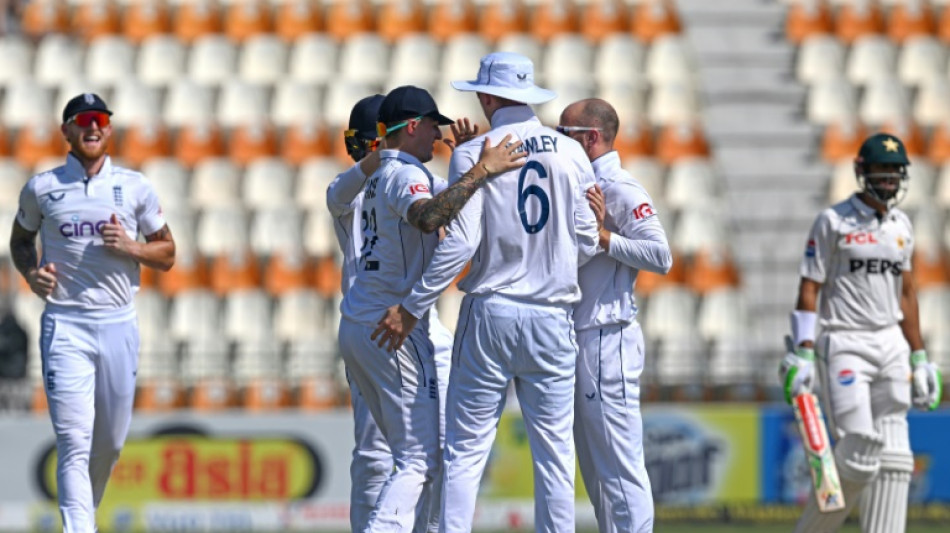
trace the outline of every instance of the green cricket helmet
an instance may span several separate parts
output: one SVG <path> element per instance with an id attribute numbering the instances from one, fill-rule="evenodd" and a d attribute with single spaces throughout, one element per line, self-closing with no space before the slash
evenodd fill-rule
<path id="1" fill-rule="evenodd" d="M 861 191 L 866 193 L 889 208 L 893 207 L 901 201 L 907 193 L 908 177 L 906 168 L 910 163 L 903 143 L 898 137 L 885 133 L 879 133 L 869 137 L 862 143 L 855 161 L 855 174 Z M 872 165 L 878 166 L 873 173 L 871 170 Z M 881 165 L 886 165 L 882 170 Z"/>

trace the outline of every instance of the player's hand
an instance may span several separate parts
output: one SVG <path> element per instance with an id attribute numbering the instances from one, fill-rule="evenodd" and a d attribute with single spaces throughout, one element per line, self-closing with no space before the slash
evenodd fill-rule
<path id="1" fill-rule="evenodd" d="M 599 185 L 594 184 L 594 186 L 587 190 L 586 195 L 590 208 L 594 212 L 597 223 L 598 229 L 603 228 L 606 215 L 605 197 Z"/>
<path id="2" fill-rule="evenodd" d="M 121 223 L 117 218 L 115 214 L 111 215 L 109 223 L 103 225 L 101 233 L 102 235 L 104 246 L 109 249 L 127 255 L 131 255 L 132 248 L 137 245 L 137 242 L 129 237 Z"/>
<path id="3" fill-rule="evenodd" d="M 912 402 L 914 406 L 922 410 L 933 410 L 938 406 L 942 398 L 942 378 L 941 373 L 937 365 L 927 360 L 927 356 L 925 350 L 917 350 L 911 354 L 912 374 Z"/>
<path id="4" fill-rule="evenodd" d="M 458 146 L 478 136 L 479 132 L 479 126 L 471 124 L 468 118 L 456 119 L 456 123 L 450 125 L 453 139 L 443 139 L 443 142 L 453 151 Z"/>
<path id="5" fill-rule="evenodd" d="M 26 277 L 31 291 L 44 300 L 50 295 L 57 285 L 56 268 L 54 263 L 49 263 L 28 272 Z"/>
<path id="6" fill-rule="evenodd" d="M 490 139 L 485 137 L 480 157 L 476 165 L 482 165 L 490 176 L 516 169 L 522 167 L 528 154 L 526 150 L 521 149 L 523 143 L 520 141 L 511 142 L 512 135 L 508 134 L 495 147 L 491 146 Z"/>
<path id="7" fill-rule="evenodd" d="M 815 354 L 813 348 L 794 347 L 790 337 L 786 336 L 786 347 L 788 351 L 780 366 L 779 372 L 783 387 L 784 396 L 787 403 L 791 405 L 794 397 L 803 392 L 812 392 L 815 372 L 814 365 Z"/>
<path id="8" fill-rule="evenodd" d="M 407 311 L 400 305 L 396 305 L 387 309 L 386 313 L 378 323 L 378 327 L 374 331 L 371 336 L 371 340 L 377 341 L 379 348 L 386 348 L 390 351 L 395 351 L 399 349 L 418 322 L 418 319 Z"/>

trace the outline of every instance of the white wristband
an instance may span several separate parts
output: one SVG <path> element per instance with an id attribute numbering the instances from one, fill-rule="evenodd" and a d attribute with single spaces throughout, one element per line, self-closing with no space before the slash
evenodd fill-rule
<path id="1" fill-rule="evenodd" d="M 791 329 L 795 347 L 799 346 L 802 342 L 807 341 L 814 342 L 815 330 L 817 319 L 817 314 L 813 311 L 795 310 L 790 314 Z"/>

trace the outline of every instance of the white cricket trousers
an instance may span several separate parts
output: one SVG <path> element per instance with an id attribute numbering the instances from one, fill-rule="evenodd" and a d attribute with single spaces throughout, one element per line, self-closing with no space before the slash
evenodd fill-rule
<path id="1" fill-rule="evenodd" d="M 354 322 L 344 318 L 340 322 L 339 339 L 340 349 L 350 375 L 392 453 L 393 469 L 381 490 L 374 509 L 369 518 L 365 531 L 378 532 L 410 532 L 417 516 L 417 506 L 426 484 L 431 484 L 437 472 L 439 449 L 439 412 L 438 389 L 432 345 L 427 336 L 426 328 L 416 328 L 406 340 L 401 348 L 394 353 L 379 347 L 370 337 L 375 327 Z"/>
<path id="2" fill-rule="evenodd" d="M 477 493 L 505 403 L 508 383 L 513 378 L 533 458 L 536 532 L 573 532 L 575 528 L 574 485 L 575 459 L 572 435 L 575 369 L 578 355 L 570 306 L 542 305 L 512 299 L 499 295 L 466 295 L 462 303 L 456 334 L 446 409 L 446 434 L 441 532 L 468 532 L 472 530 Z"/>
<path id="3" fill-rule="evenodd" d="M 351 531 L 360 532 L 364 530 L 381 491 L 392 471 L 393 463 L 392 454 L 386 441 L 355 384 L 347 372 L 347 379 L 351 389 L 351 401 L 354 418 L 354 431 L 355 443 L 350 470 L 351 478 L 350 517 Z M 429 337 L 434 347 L 436 371 L 439 391 L 440 450 L 444 440 L 444 428 L 445 400 L 451 363 L 452 335 L 439 320 L 433 309 L 430 313 Z M 441 474 L 434 479 L 430 490 L 420 498 L 420 511 L 414 529 L 415 533 L 437 532 L 441 502 Z"/>
<path id="4" fill-rule="evenodd" d="M 106 485 L 127 436 L 132 414 L 138 358 L 139 340 L 137 320 L 133 311 L 129 310 L 113 317 L 91 321 L 87 318 L 68 314 L 44 313 L 42 317 L 41 350 L 44 384 L 57 445 L 57 484 L 58 498 L 65 533 L 92 533 L 96 531 L 95 512 L 101 502 Z"/>
<path id="5" fill-rule="evenodd" d="M 644 364 L 644 343 L 640 324 L 634 322 L 626 326 L 612 325 L 576 332 L 581 355 L 578 359 L 575 404 L 574 436 L 580 468 L 597 520 L 600 533 L 648 533 L 653 530 L 654 510 L 651 487 L 644 459 L 639 380 Z"/>

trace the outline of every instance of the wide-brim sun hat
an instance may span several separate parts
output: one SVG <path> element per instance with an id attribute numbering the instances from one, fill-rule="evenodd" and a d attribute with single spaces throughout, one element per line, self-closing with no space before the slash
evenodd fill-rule
<path id="1" fill-rule="evenodd" d="M 509 52 L 496 52 L 485 56 L 481 59 L 477 79 L 469 81 L 452 81 L 451 84 L 456 90 L 480 92 L 526 104 L 541 104 L 555 99 L 558 95 L 553 91 L 539 87 L 534 82 L 534 69 L 533 62 L 528 58 L 522 55 Z"/>

